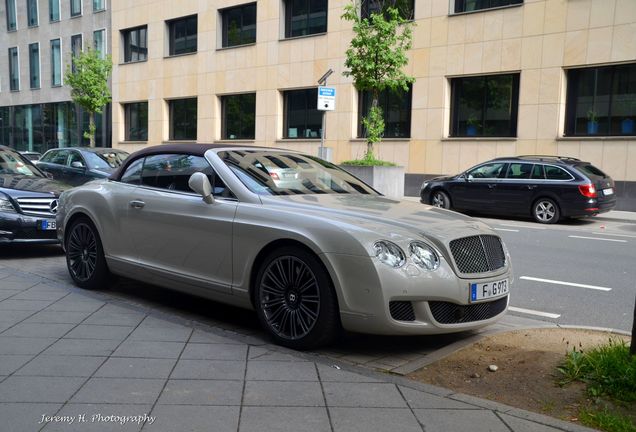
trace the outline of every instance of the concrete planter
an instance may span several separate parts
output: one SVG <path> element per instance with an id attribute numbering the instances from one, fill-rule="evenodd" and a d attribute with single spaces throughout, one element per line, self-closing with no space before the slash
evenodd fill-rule
<path id="1" fill-rule="evenodd" d="M 404 180 L 405 178 L 404 167 L 368 166 L 341 165 L 342 168 L 371 186 L 384 195 L 388 197 L 400 199 L 404 196 Z"/>

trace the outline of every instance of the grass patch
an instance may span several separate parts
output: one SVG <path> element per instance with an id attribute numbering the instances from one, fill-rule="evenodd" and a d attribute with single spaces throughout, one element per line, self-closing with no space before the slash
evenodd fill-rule
<path id="1" fill-rule="evenodd" d="M 340 165 L 361 166 L 384 166 L 393 167 L 398 166 L 397 164 L 387 161 L 380 160 L 372 156 L 367 155 L 361 159 L 350 160 L 342 162 Z"/>
<path id="2" fill-rule="evenodd" d="M 598 410 L 582 409 L 580 412 L 580 418 L 581 423 L 587 426 L 610 432 L 636 432 L 636 426 L 630 418 L 613 412 L 606 408 L 602 410 Z"/>

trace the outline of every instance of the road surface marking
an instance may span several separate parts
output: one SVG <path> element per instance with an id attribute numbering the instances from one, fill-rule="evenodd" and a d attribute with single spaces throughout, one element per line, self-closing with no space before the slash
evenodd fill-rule
<path id="1" fill-rule="evenodd" d="M 545 230 L 548 228 L 535 226 L 528 225 L 524 225 L 504 224 L 498 224 L 501 226 L 517 228 L 524 228 L 541 230 Z"/>
<path id="2" fill-rule="evenodd" d="M 514 232 L 519 232 L 519 230 L 512 229 L 500 228 L 494 228 L 495 231 L 499 231 Z"/>
<path id="3" fill-rule="evenodd" d="M 612 236 L 621 237 L 636 238 L 636 236 L 632 235 L 616 234 L 609 233 L 605 232 L 601 233 L 602 232 L 594 232 L 591 234 L 600 235 Z"/>
<path id="4" fill-rule="evenodd" d="M 592 240 L 607 241 L 612 242 L 627 243 L 627 240 L 612 239 L 602 238 L 589 237 L 581 236 L 576 236 L 570 235 L 569 238 L 573 238 L 584 239 Z"/>
<path id="5" fill-rule="evenodd" d="M 511 311 L 516 312 L 527 314 L 540 316 L 555 319 L 560 317 L 562 315 L 558 314 L 555 314 L 527 309 L 514 307 L 510 306 L 508 309 Z"/>
<path id="6" fill-rule="evenodd" d="M 591 285 L 582 284 L 553 280 L 537 278 L 525 276 L 522 276 L 518 279 L 524 280 L 540 282 L 549 283 L 559 285 L 571 286 L 575 287 L 591 289 L 603 291 L 611 291 L 612 288 L 603 287 Z"/>

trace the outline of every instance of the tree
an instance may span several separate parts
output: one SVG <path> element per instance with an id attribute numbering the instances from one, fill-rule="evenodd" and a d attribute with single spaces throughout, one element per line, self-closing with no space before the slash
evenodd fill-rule
<path id="1" fill-rule="evenodd" d="M 368 115 L 363 118 L 363 124 L 367 132 L 367 149 L 364 160 L 374 161 L 373 145 L 381 141 L 384 130 L 384 118 L 379 103 L 380 93 L 385 90 L 399 90 L 408 91 L 408 85 L 414 82 L 414 78 L 404 74 L 403 69 L 408 63 L 406 52 L 410 49 L 412 42 L 412 30 L 413 22 L 403 18 L 403 0 L 377 0 L 368 18 L 361 18 L 358 0 L 353 0 L 346 8 L 342 18 L 353 23 L 354 36 L 346 53 L 344 76 L 353 77 L 355 88 L 359 91 L 367 91 L 371 93 L 372 103 Z"/>
<path id="2" fill-rule="evenodd" d="M 108 85 L 108 81 L 112 68 L 112 61 L 110 56 L 102 58 L 99 51 L 88 48 L 87 50 L 72 58 L 72 62 L 67 67 L 65 82 L 71 89 L 71 96 L 72 100 L 85 110 L 89 115 L 89 130 L 84 133 L 84 137 L 89 139 L 90 143 L 90 147 L 95 147 L 95 113 L 101 113 L 104 106 L 111 102 L 111 93 Z"/>

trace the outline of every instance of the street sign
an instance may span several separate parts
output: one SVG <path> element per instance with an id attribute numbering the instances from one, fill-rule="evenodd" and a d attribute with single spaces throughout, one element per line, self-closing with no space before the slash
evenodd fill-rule
<path id="1" fill-rule="evenodd" d="M 318 96 L 317 109 L 324 111 L 330 110 L 329 111 L 335 110 L 336 89 L 332 87 L 318 86 Z"/>

